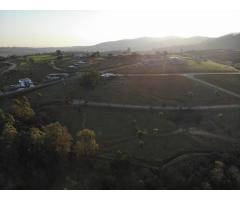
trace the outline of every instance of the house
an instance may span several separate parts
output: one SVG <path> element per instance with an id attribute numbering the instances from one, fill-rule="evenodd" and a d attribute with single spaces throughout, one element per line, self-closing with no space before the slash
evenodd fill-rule
<path id="1" fill-rule="evenodd" d="M 73 53 L 74 57 L 83 58 L 81 57 L 85 57 L 89 54 L 85 52 L 86 53 L 82 53 L 76 52 L 78 53 Z"/>
<path id="2" fill-rule="evenodd" d="M 103 73 L 105 74 L 101 74 L 100 77 L 105 80 L 109 80 L 114 78 L 118 76 L 117 74 L 109 73 Z"/>
<path id="3" fill-rule="evenodd" d="M 34 87 L 34 84 L 31 79 L 27 78 L 23 78 L 25 79 L 20 79 L 18 82 L 18 84 L 11 85 L 8 87 L 7 88 L 8 91 L 18 90 L 19 89 L 23 89 L 27 88 Z"/>
<path id="4" fill-rule="evenodd" d="M 146 58 L 142 60 L 142 62 L 144 65 L 155 66 L 159 66 L 159 65 L 163 60 L 160 58 Z"/>
<path id="5" fill-rule="evenodd" d="M 27 78 L 23 78 L 25 79 L 20 79 L 19 82 L 18 86 L 19 84 L 19 88 L 25 88 L 34 87 L 34 85 L 31 79 Z"/>
<path id="6" fill-rule="evenodd" d="M 169 57 L 168 59 L 168 63 L 171 64 L 176 65 L 180 65 L 185 63 L 183 60 L 177 57 Z"/>
<path id="7" fill-rule="evenodd" d="M 86 62 L 81 60 L 77 62 L 79 63 L 77 64 L 85 64 Z"/>
<path id="8" fill-rule="evenodd" d="M 49 80 L 58 80 L 67 78 L 69 75 L 68 73 L 51 73 L 53 74 L 49 74 L 45 77 Z"/>
<path id="9" fill-rule="evenodd" d="M 78 68 L 86 66 L 85 64 L 87 63 L 83 61 L 77 61 L 79 62 L 72 64 L 74 65 L 67 66 L 70 68 Z"/>

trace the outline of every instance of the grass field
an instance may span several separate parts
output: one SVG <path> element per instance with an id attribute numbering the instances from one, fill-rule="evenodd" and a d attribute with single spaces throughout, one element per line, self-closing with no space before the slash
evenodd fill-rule
<path id="1" fill-rule="evenodd" d="M 178 112 L 174 111 L 161 113 L 160 112 L 140 111 L 127 110 L 83 107 L 51 106 L 47 106 L 42 108 L 41 112 L 46 112 L 49 118 L 60 122 L 69 128 L 70 132 L 73 134 L 84 127 L 92 129 L 96 132 L 96 138 L 101 147 L 108 152 L 115 152 L 119 150 L 123 152 L 127 152 L 131 155 L 139 158 L 148 159 L 164 159 L 180 152 L 189 151 L 205 151 L 222 150 L 231 147 L 231 143 L 225 141 L 220 139 L 204 136 L 197 136 L 189 135 L 187 129 L 191 127 L 195 127 L 201 130 L 206 130 L 214 134 L 234 138 L 238 138 L 236 132 L 239 128 L 238 120 L 240 116 L 240 110 L 230 111 L 223 110 L 223 111 L 184 111 Z M 146 130 L 146 135 L 143 136 L 144 144 L 143 148 L 139 148 L 139 141 L 136 135 L 135 126 L 133 121 L 136 121 L 136 126 L 141 130 Z M 154 135 L 152 130 L 156 128 L 159 129 L 158 134 Z M 218 117 L 219 113 L 224 113 L 223 118 Z M 172 134 L 180 129 L 184 130 L 176 134 Z M 230 122 L 232 126 L 228 126 Z"/>
<path id="2" fill-rule="evenodd" d="M 188 60 L 188 65 L 190 70 L 192 70 L 196 72 L 198 72 L 206 70 L 206 72 L 227 72 L 236 71 L 236 69 L 230 66 L 214 62 L 215 61 L 209 60 L 203 61 L 199 61 L 199 62 L 195 60 Z"/>
<path id="3" fill-rule="evenodd" d="M 67 97 L 74 99 L 85 99 L 93 101 L 125 104 L 157 106 L 163 105 L 162 106 L 168 105 L 179 106 L 208 105 L 225 104 L 237 103 L 238 99 L 227 94 L 220 92 L 216 96 L 215 90 L 204 85 L 200 84 L 181 76 L 161 77 L 149 77 L 121 77 L 101 83 L 93 90 L 88 92 L 83 90 L 83 89 L 80 85 L 78 80 L 69 80 L 61 84 L 39 90 L 42 95 L 41 100 L 35 93 L 29 94 L 34 104 L 36 103 L 46 102 L 56 100 L 63 100 Z"/>
<path id="4" fill-rule="evenodd" d="M 217 74 L 219 75 L 201 75 L 195 76 L 198 78 L 204 80 L 208 82 L 216 85 L 229 90 L 240 94 L 240 75 L 236 74 L 223 75 Z"/>
<path id="5" fill-rule="evenodd" d="M 42 54 L 38 55 L 34 55 L 26 57 L 29 58 L 33 59 L 34 62 L 36 62 L 49 61 L 57 58 L 56 57 L 54 54 Z"/>
<path id="6" fill-rule="evenodd" d="M 125 68 L 122 68 L 118 70 L 115 71 L 118 73 L 167 73 L 188 73 L 193 72 L 191 73 L 204 72 L 232 72 L 236 71 L 236 69 L 230 66 L 221 64 L 210 60 L 204 61 L 198 61 L 200 62 L 190 59 L 185 59 L 186 63 L 177 65 L 160 63 L 157 65 L 149 65 L 141 63 L 137 65 L 133 65 Z"/>
<path id="7" fill-rule="evenodd" d="M 19 79 L 26 78 L 26 77 L 30 78 L 36 83 L 42 82 L 43 80 L 47 74 L 55 72 L 55 70 L 51 67 L 50 63 L 44 63 L 41 62 L 37 63 L 32 64 L 34 65 L 17 66 L 16 70 L 14 70 L 8 73 L 4 74 L 1 78 L 2 79 L 5 86 L 7 86 L 11 84 L 15 84 L 17 83 Z"/>

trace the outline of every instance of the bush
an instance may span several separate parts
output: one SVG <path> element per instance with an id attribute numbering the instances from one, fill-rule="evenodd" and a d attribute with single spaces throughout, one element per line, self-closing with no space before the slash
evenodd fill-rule
<path id="1" fill-rule="evenodd" d="M 46 134 L 46 142 L 48 146 L 60 155 L 64 155 L 68 154 L 71 150 L 72 141 L 72 137 L 69 133 L 67 128 L 62 126 L 59 122 L 54 122 L 56 123 L 52 123 L 46 126 L 43 126 L 43 130 Z"/>
<path id="2" fill-rule="evenodd" d="M 44 140 L 45 140 L 46 133 L 42 131 L 38 128 L 31 128 L 30 131 L 30 135 L 31 143 L 35 145 L 36 144 L 40 144 L 40 145 L 44 144 Z"/>
<path id="3" fill-rule="evenodd" d="M 3 137 L 7 139 L 8 140 L 12 140 L 16 138 L 17 134 L 18 133 L 16 129 L 12 124 L 8 123 L 7 122 L 4 126 L 3 132 L 2 133 Z"/>
<path id="4" fill-rule="evenodd" d="M 27 121 L 31 119 L 35 116 L 35 113 L 31 107 L 31 106 L 27 98 L 25 97 L 21 97 L 23 98 L 15 99 L 14 100 L 12 107 L 12 111 L 14 115 L 15 116 L 19 119 L 25 121 Z"/>
<path id="5" fill-rule="evenodd" d="M 95 135 L 94 131 L 87 129 L 83 129 L 77 133 L 77 137 L 76 140 L 77 140 L 74 145 L 73 149 L 74 153 L 78 156 L 84 156 L 95 155 L 97 152 L 99 148 L 99 146 L 96 142 Z"/>
<path id="6" fill-rule="evenodd" d="M 99 73 L 96 71 L 92 71 L 85 73 L 80 79 L 80 84 L 83 88 L 88 90 L 89 89 L 93 89 L 95 88 L 100 77 Z"/>

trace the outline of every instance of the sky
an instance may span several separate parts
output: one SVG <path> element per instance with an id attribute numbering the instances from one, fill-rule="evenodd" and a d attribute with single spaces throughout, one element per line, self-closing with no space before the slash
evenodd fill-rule
<path id="1" fill-rule="evenodd" d="M 240 32 L 239 26 L 240 12 L 229 10 L 218 10 L 214 11 L 208 10 L 204 11 L 198 10 L 178 10 L 146 11 L 142 10 L 128 11 L 41 11 L 16 11 L 0 10 L 0 24 L 1 28 L 0 35 L 0 46 L 45 47 L 70 46 L 80 46 L 91 45 L 102 42 L 129 38 L 148 37 L 180 36 L 182 37 L 201 36 L 216 37 L 230 33 Z"/>

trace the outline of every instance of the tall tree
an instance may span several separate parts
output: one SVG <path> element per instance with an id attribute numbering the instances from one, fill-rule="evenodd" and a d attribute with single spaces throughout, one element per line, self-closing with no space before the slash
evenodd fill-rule
<path id="1" fill-rule="evenodd" d="M 26 97 L 22 97 L 18 99 L 14 99 L 14 101 L 12 107 L 12 111 L 15 117 L 24 121 L 27 121 L 31 119 L 35 116 L 35 113 L 33 109 L 32 109 L 30 104 L 27 98 Z"/>
<path id="2" fill-rule="evenodd" d="M 57 58 L 58 59 L 62 59 L 63 57 L 63 52 L 60 50 L 56 50 L 56 53 L 55 51 Z"/>
<path id="3" fill-rule="evenodd" d="M 76 141 L 73 147 L 73 149 L 74 153 L 78 156 L 86 156 L 95 155 L 99 149 L 99 145 L 96 143 L 95 134 L 93 130 L 88 129 L 84 129 L 80 131 L 79 131 L 76 136 Z"/>
<path id="4" fill-rule="evenodd" d="M 56 152 L 60 155 L 67 155 L 71 150 L 72 141 L 72 137 L 68 131 L 68 129 L 60 124 L 59 122 L 54 122 L 56 123 L 52 123 L 46 126 L 43 126 L 43 130 L 46 134 L 46 140 L 47 144 L 50 148 L 51 149 Z"/>
<path id="5" fill-rule="evenodd" d="M 100 78 L 100 76 L 98 72 L 93 70 L 93 71 L 86 72 L 80 79 L 80 85 L 87 91 L 91 90 L 95 88 Z"/>

